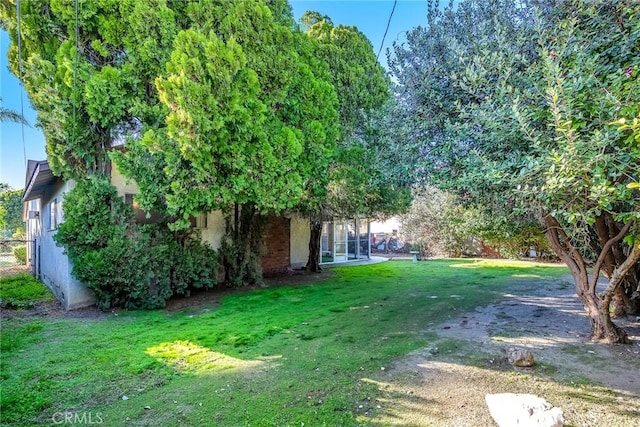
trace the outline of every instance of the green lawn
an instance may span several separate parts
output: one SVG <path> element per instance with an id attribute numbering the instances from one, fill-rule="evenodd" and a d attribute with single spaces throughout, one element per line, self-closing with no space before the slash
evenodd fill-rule
<path id="1" fill-rule="evenodd" d="M 34 306 L 38 302 L 46 302 L 54 300 L 54 296 L 44 284 L 27 273 L 22 273 L 14 276 L 4 277 L 0 278 L 0 305 L 4 308 L 25 308 Z"/>
<path id="2" fill-rule="evenodd" d="M 380 411 L 374 401 L 379 392 L 370 379 L 396 359 L 436 338 L 425 329 L 452 316 L 498 299 L 502 291 L 515 281 L 566 274 L 565 268 L 504 261 L 441 260 L 418 263 L 390 262 L 373 265 L 336 268 L 335 275 L 324 281 L 302 286 L 271 288 L 228 295 L 219 306 L 203 306 L 173 313 L 163 311 L 125 312 L 102 319 L 57 319 L 11 318 L 2 321 L 1 394 L 2 425 L 26 426 L 59 420 L 63 411 L 106 425 L 196 426 L 201 425 L 250 426 L 293 425 L 355 425 Z"/>

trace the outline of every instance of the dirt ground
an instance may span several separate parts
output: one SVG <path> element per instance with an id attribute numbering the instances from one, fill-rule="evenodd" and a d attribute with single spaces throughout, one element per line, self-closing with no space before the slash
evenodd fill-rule
<path id="1" fill-rule="evenodd" d="M 501 301 L 489 306 L 478 308 L 475 312 L 453 317 L 444 324 L 429 326 L 427 333 L 437 332 L 438 340 L 428 347 L 415 352 L 396 362 L 376 379 L 386 396 L 378 403 L 385 412 L 373 421 L 377 424 L 428 426 L 495 426 L 483 399 L 487 393 L 530 393 L 538 395 L 563 410 L 566 426 L 640 426 L 640 323 L 635 316 L 614 321 L 628 331 L 632 345 L 607 345 L 589 342 L 589 324 L 569 276 L 563 279 L 529 280 L 514 285 Z M 514 369 L 506 359 L 506 350 L 510 347 L 527 348 L 534 354 L 536 366 L 528 369 Z M 452 294 L 453 299 L 464 297 Z"/>
<path id="2" fill-rule="evenodd" d="M 94 306 L 87 307 L 66 311 L 58 300 L 44 303 L 38 303 L 34 307 L 18 310 L 0 308 L 0 318 L 6 318 L 40 316 L 51 318 L 105 318 L 111 315 L 125 313 L 126 310 L 118 309 L 103 311 Z M 199 307 L 204 304 L 213 305 L 219 304 L 222 299 L 227 295 L 235 293 L 242 293 L 260 286 L 248 286 L 237 289 L 221 288 L 206 290 L 194 290 L 189 297 L 176 297 L 169 300 L 164 310 L 170 312 Z M 294 270 L 271 277 L 265 278 L 264 286 L 296 286 L 323 280 L 333 274 L 329 268 L 321 273 L 313 273 L 302 270 Z"/>

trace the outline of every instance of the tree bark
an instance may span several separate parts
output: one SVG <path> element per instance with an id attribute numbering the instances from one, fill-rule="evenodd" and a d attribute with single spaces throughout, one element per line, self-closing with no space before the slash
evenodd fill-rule
<path id="1" fill-rule="evenodd" d="M 614 308 L 612 313 L 612 317 L 622 317 L 628 315 L 636 315 L 640 313 L 640 299 L 636 269 L 632 269 L 625 277 L 622 281 L 620 286 L 617 288 L 613 298 L 613 302 Z"/>
<path id="2" fill-rule="evenodd" d="M 630 314 L 637 314 L 640 310 L 640 299 L 633 299 L 634 293 L 638 290 L 640 277 L 640 265 L 636 264 L 629 271 L 622 280 L 621 284 L 617 287 L 613 297 L 613 306 L 612 317 L 621 317 Z M 617 236 L 624 227 L 615 221 L 612 215 L 608 213 L 604 213 L 596 218 L 593 231 L 595 232 L 594 238 L 590 239 L 590 244 L 595 253 L 603 253 L 603 249 L 607 244 L 611 236 Z M 607 278 L 611 278 L 616 266 L 620 265 L 626 260 L 629 255 L 631 248 L 622 241 L 616 243 L 608 246 L 610 250 L 606 251 L 602 264 L 602 271 Z"/>
<path id="3" fill-rule="evenodd" d="M 305 267 L 306 270 L 314 272 L 320 272 L 323 270 L 320 266 L 320 252 L 322 229 L 322 220 L 317 218 L 310 218 L 310 230 L 309 251 L 309 255 L 307 263 Z"/>
<path id="4" fill-rule="evenodd" d="M 601 246 L 601 250 L 590 278 L 587 270 L 587 266 L 582 255 L 578 249 L 572 245 L 569 238 L 558 221 L 548 214 L 545 218 L 547 227 L 545 234 L 551 246 L 562 261 L 568 266 L 575 281 L 576 292 L 583 304 L 590 319 L 591 333 L 591 339 L 595 341 L 605 341 L 609 343 L 629 343 L 626 332 L 611 321 L 610 306 L 614 295 L 624 277 L 635 265 L 640 257 L 640 247 L 635 245 L 628 258 L 616 268 L 611 274 L 607 288 L 600 298 L 596 292 L 596 286 L 600 272 L 607 259 L 612 246 L 622 240 L 632 224 L 628 224 L 615 236 L 610 238 Z"/>
<path id="5" fill-rule="evenodd" d="M 225 283 L 229 286 L 239 287 L 237 286 L 262 284 L 262 270 L 260 264 L 260 255 L 264 230 L 266 222 L 264 217 L 258 213 L 254 206 L 249 204 L 240 205 L 235 204 L 232 212 L 225 216 L 226 232 L 221 242 L 220 253 L 225 275 Z"/>

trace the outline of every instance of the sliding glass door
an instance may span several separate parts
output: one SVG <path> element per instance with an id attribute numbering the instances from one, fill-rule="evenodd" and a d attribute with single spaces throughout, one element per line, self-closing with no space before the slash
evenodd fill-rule
<path id="1" fill-rule="evenodd" d="M 366 220 L 348 219 L 350 220 L 336 220 L 328 222 L 324 222 L 322 230 L 321 241 L 321 263 L 341 262 L 349 260 L 354 260 L 362 258 L 367 258 L 369 255 L 369 239 L 368 224 Z"/>
<path id="2" fill-rule="evenodd" d="M 338 221 L 334 223 L 334 262 L 347 261 L 347 223 L 344 221 Z"/>

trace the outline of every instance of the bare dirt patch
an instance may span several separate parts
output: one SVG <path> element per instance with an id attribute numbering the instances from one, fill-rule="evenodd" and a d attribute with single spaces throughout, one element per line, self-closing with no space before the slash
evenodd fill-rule
<path id="1" fill-rule="evenodd" d="M 252 290 L 260 288 L 293 286 L 306 285 L 324 280 L 334 274 L 330 269 L 326 269 L 319 273 L 315 273 L 304 270 L 292 270 L 266 277 L 263 284 L 252 286 L 245 286 L 238 288 L 229 288 L 221 287 L 205 290 L 193 290 L 188 297 L 176 296 L 168 301 L 165 310 L 170 311 L 175 311 L 193 308 L 199 308 L 203 307 L 210 308 L 218 306 L 224 297 L 232 294 L 245 293 Z"/>
<path id="2" fill-rule="evenodd" d="M 37 317 L 48 318 L 70 318 L 93 319 L 99 319 L 108 317 L 111 312 L 104 312 L 93 306 L 70 310 L 66 310 L 58 300 L 48 302 L 38 302 L 32 307 L 20 309 L 16 309 L 0 308 L 0 319 Z"/>
<path id="3" fill-rule="evenodd" d="M 373 422 L 383 424 L 426 426 L 495 426 L 484 403 L 484 394 L 508 392 L 537 394 L 563 410 L 567 425 L 584 426 L 640 426 L 640 324 L 635 317 L 614 320 L 625 328 L 633 341 L 631 345 L 608 345 L 589 342 L 589 325 L 569 277 L 561 279 L 524 280 L 515 284 L 499 303 L 479 308 L 474 312 L 455 317 L 443 324 L 436 326 L 425 332 L 439 336 L 433 344 L 398 361 L 377 379 L 385 397 L 379 403 L 384 412 Z M 535 368 L 515 370 L 506 360 L 505 350 L 513 346 L 526 348 L 534 353 L 536 364 Z"/>
<path id="4" fill-rule="evenodd" d="M 171 312 L 185 310 L 191 310 L 210 309 L 219 306 L 224 297 L 231 294 L 244 293 L 254 289 L 265 287 L 292 286 L 306 285 L 324 280 L 330 277 L 334 274 L 330 269 L 326 269 L 319 273 L 315 273 L 304 270 L 292 270 L 265 278 L 263 284 L 259 286 L 247 286 L 239 288 L 230 288 L 220 287 L 204 290 L 192 290 L 189 296 L 175 296 L 168 301 L 164 311 Z M 33 307 L 17 309 L 0 308 L 0 318 L 35 317 L 62 318 L 105 318 L 111 315 L 125 314 L 128 310 L 118 309 L 103 311 L 94 306 L 70 310 L 65 310 L 59 301 L 50 302 L 38 302 Z"/>

